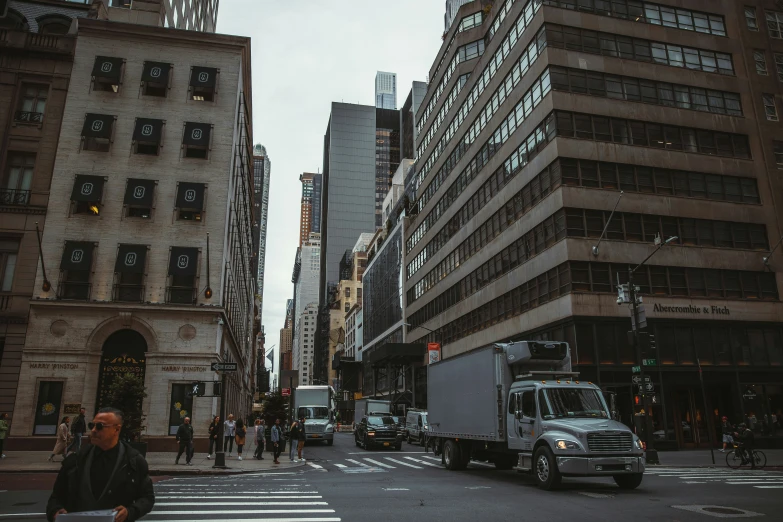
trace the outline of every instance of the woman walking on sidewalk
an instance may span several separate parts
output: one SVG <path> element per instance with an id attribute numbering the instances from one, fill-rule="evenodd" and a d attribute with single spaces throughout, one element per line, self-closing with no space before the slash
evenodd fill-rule
<path id="1" fill-rule="evenodd" d="M 237 446 L 238 460 L 241 461 L 242 459 L 243 446 L 244 446 L 246 439 L 246 430 L 242 419 L 238 419 L 235 424 L 235 438 Z"/>
<path id="2" fill-rule="evenodd" d="M 255 438 L 256 446 L 255 455 L 254 455 L 257 460 L 263 460 L 263 454 L 265 438 L 265 427 L 263 419 L 256 419 L 255 424 Z"/>
<path id="3" fill-rule="evenodd" d="M 236 425 L 233 414 L 229 414 L 227 419 L 224 423 L 224 452 L 228 451 L 229 458 L 233 449 Z"/>
<path id="4" fill-rule="evenodd" d="M 289 450 L 289 458 L 291 462 L 295 462 L 296 460 L 298 440 L 299 440 L 299 433 L 300 431 L 299 424 L 295 419 L 290 426 L 289 433 L 289 441 L 290 445 Z"/>
<path id="5" fill-rule="evenodd" d="M 214 450 L 219 450 L 220 444 L 218 440 L 219 435 L 220 421 L 220 416 L 215 416 L 210 424 L 208 428 L 209 440 L 209 445 L 207 459 L 211 459 Z"/>
<path id="6" fill-rule="evenodd" d="M 6 456 L 3 451 L 4 442 L 7 436 L 9 430 L 8 417 L 8 413 L 2 413 L 0 416 L 0 458 L 4 459 Z"/>
<path id="7" fill-rule="evenodd" d="M 56 444 L 48 460 L 49 462 L 53 462 L 55 455 L 63 455 L 65 458 L 65 453 L 68 445 L 69 427 L 68 427 L 70 419 L 69 417 L 64 417 L 57 431 Z"/>

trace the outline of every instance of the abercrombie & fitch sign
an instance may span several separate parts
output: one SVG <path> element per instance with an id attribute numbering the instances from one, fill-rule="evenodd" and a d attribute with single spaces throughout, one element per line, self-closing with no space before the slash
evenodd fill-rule
<path id="1" fill-rule="evenodd" d="M 678 306 L 668 306 L 655 303 L 653 310 L 655 312 L 694 315 L 730 315 L 730 309 L 725 306 L 696 306 L 692 305 Z"/>

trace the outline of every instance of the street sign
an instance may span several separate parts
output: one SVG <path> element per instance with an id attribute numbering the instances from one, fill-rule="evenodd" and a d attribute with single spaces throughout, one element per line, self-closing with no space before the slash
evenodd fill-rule
<path id="1" fill-rule="evenodd" d="M 228 372 L 235 372 L 238 370 L 238 366 L 236 362 L 231 363 L 211 363 L 211 370 L 217 372 L 217 371 Z"/>
<path id="2" fill-rule="evenodd" d="M 633 366 L 632 369 L 632 373 L 640 373 L 641 369 L 641 367 L 639 366 Z"/>
<path id="3" fill-rule="evenodd" d="M 637 384 L 635 385 L 641 384 L 642 380 L 641 376 L 637 375 L 633 375 L 635 376 L 632 376 L 632 380 L 633 384 Z M 651 382 L 651 378 L 649 375 L 645 375 L 644 378 L 644 382 L 647 383 Z"/>
<path id="4" fill-rule="evenodd" d="M 282 388 L 281 393 L 282 396 L 290 396 L 291 394 L 291 389 L 289 388 Z"/>
<path id="5" fill-rule="evenodd" d="M 642 386 L 642 384 L 638 384 L 637 386 L 638 394 L 643 395 L 641 394 L 653 392 L 654 391 L 654 387 L 653 383 L 649 382 L 645 382 Z"/>
<path id="6" fill-rule="evenodd" d="M 656 359 L 644 359 L 643 358 L 642 363 L 644 366 L 653 366 L 657 365 L 657 363 Z"/>

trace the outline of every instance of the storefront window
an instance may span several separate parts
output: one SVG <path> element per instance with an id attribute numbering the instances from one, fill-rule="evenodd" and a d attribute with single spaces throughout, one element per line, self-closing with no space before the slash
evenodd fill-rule
<path id="1" fill-rule="evenodd" d="M 751 360 L 753 365 L 765 366 L 769 364 L 766 356 L 766 349 L 763 329 L 750 329 L 747 331 L 751 355 Z"/>
<path id="2" fill-rule="evenodd" d="M 656 328 L 656 344 L 659 353 L 660 363 L 664 365 L 673 365 L 677 364 L 677 358 L 676 343 L 673 328 L 667 325 L 661 325 Z"/>
<path id="3" fill-rule="evenodd" d="M 58 381 L 41 381 L 39 384 L 37 405 L 36 408 L 33 435 L 52 435 L 56 434 L 57 427 L 60 420 L 60 409 L 64 382 Z"/>
<path id="4" fill-rule="evenodd" d="M 691 365 L 695 363 L 695 359 L 694 346 L 692 336 L 691 328 L 676 328 L 675 333 L 680 364 L 685 365 Z"/>
<path id="5" fill-rule="evenodd" d="M 594 353 L 593 330 L 592 325 L 586 324 L 575 324 L 576 334 L 576 341 L 578 349 L 577 351 L 578 357 L 575 362 L 580 365 L 593 365 L 595 360 Z"/>
<path id="6" fill-rule="evenodd" d="M 731 349 L 729 339 L 729 332 L 727 328 L 716 327 L 712 329 L 713 344 L 716 358 L 719 365 L 732 365 L 731 354 Z"/>
<path id="7" fill-rule="evenodd" d="M 731 328 L 731 345 L 735 363 L 740 366 L 745 366 L 750 364 L 750 349 L 745 330 L 738 328 Z"/>
<path id="8" fill-rule="evenodd" d="M 169 424 L 169 435 L 175 435 L 179 427 L 184 421 L 184 417 L 190 417 L 193 424 L 192 405 L 193 399 L 187 395 L 190 388 L 190 384 L 178 384 L 176 383 L 172 385 Z"/>

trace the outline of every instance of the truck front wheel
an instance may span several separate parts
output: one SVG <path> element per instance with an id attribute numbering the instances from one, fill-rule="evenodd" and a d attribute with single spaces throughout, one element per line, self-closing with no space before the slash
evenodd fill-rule
<path id="1" fill-rule="evenodd" d="M 545 490 L 550 490 L 556 488 L 560 483 L 562 478 L 557 468 L 556 460 L 552 452 L 548 446 L 542 446 L 535 452 L 534 463 L 534 474 L 538 487 Z"/>
<path id="2" fill-rule="evenodd" d="M 614 475 L 613 478 L 617 485 L 622 489 L 631 490 L 637 488 L 641 484 L 643 477 L 643 473 L 635 473 L 637 474 L 632 474 Z"/>
<path id="3" fill-rule="evenodd" d="M 443 455 L 442 459 L 445 467 L 450 470 L 457 470 L 461 469 L 461 460 L 462 462 L 461 450 L 458 444 L 452 440 L 448 440 L 444 443 L 443 450 Z"/>

